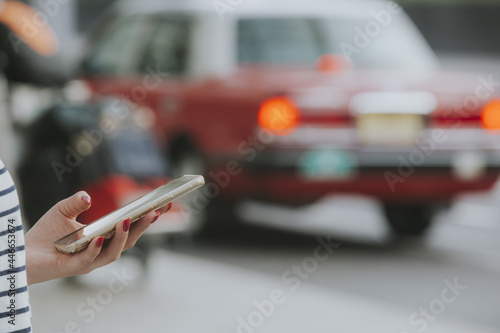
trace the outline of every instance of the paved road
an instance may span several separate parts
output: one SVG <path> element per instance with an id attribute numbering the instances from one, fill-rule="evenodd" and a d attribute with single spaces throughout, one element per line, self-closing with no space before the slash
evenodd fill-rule
<path id="1" fill-rule="evenodd" d="M 449 211 L 444 211 L 436 217 L 435 226 L 426 239 L 394 239 L 390 237 L 376 206 L 364 201 L 348 204 L 331 201 L 330 236 L 318 241 L 317 236 L 270 230 L 254 226 L 241 228 L 229 238 L 216 237 L 188 242 L 181 242 L 153 251 L 147 274 L 141 275 L 139 261 L 133 257 L 125 257 L 111 267 L 92 273 L 81 280 L 77 286 L 62 282 L 55 282 L 34 286 L 31 290 L 34 323 L 37 332 L 109 332 L 112 327 L 121 332 L 208 332 L 221 333 L 244 332 L 397 332 L 500 332 L 500 206 L 498 196 L 493 194 L 463 198 Z M 326 246 L 328 242 L 340 245 Z"/>

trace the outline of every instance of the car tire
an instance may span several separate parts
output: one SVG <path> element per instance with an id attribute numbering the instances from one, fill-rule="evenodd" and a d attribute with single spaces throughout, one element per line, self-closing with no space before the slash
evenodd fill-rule
<path id="1" fill-rule="evenodd" d="M 394 234 L 398 235 L 419 236 L 423 235 L 428 230 L 432 223 L 433 213 L 432 209 L 428 206 L 424 205 L 404 205 L 386 204 L 384 207 L 385 215 Z"/>

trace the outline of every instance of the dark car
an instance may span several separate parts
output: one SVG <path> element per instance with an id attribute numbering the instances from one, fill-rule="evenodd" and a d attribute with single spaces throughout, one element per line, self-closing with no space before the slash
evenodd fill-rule
<path id="1" fill-rule="evenodd" d="M 92 208 L 80 215 L 77 220 L 82 223 L 89 223 L 119 208 L 169 181 L 168 172 L 168 164 L 161 154 L 156 143 L 143 122 L 138 119 L 137 114 L 114 108 L 113 100 L 82 104 L 61 103 L 43 112 L 41 116 L 23 130 L 24 152 L 18 170 L 25 216 L 29 225 L 33 225 L 45 212 L 57 202 L 81 190 L 87 191 L 93 200 Z M 178 203 L 173 211 L 163 216 L 147 232 L 153 234 L 168 234 L 185 232 L 191 228 L 182 206 Z"/>

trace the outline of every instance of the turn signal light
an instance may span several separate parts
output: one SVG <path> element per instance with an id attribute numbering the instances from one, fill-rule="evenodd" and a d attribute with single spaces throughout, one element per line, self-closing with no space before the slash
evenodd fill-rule
<path id="1" fill-rule="evenodd" d="M 497 99 L 492 101 L 485 105 L 482 111 L 481 118 L 481 122 L 484 128 L 490 130 L 500 130 L 500 100 Z"/>
<path id="2" fill-rule="evenodd" d="M 278 135 L 288 135 L 296 128 L 300 120 L 300 112 L 292 100 L 286 97 L 273 97 L 263 102 L 260 108 L 258 116 L 258 122 L 261 128 L 269 130 Z"/>

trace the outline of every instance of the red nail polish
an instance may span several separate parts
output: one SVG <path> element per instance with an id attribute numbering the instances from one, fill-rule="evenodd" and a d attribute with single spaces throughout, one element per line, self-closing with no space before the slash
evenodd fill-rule
<path id="1" fill-rule="evenodd" d="M 166 213 L 167 212 L 172 208 L 173 204 L 170 202 L 167 206 L 167 208 L 165 212 Z"/>
<path id="2" fill-rule="evenodd" d="M 153 219 L 151 223 L 152 224 L 157 221 L 159 217 L 161 214 L 159 211 L 154 212 L 156 213 L 156 215 Z"/>
<path id="3" fill-rule="evenodd" d="M 89 196 L 85 195 L 84 194 L 81 198 L 81 200 L 82 200 L 88 204 L 89 205 L 91 205 L 91 198 Z"/>
<path id="4" fill-rule="evenodd" d="M 100 248 L 101 247 L 102 247 L 104 241 L 104 237 L 99 237 L 96 243 L 96 247 Z"/>
<path id="5" fill-rule="evenodd" d="M 123 225 L 123 229 L 126 233 L 130 228 L 130 218 L 128 218 L 124 221 Z"/>

